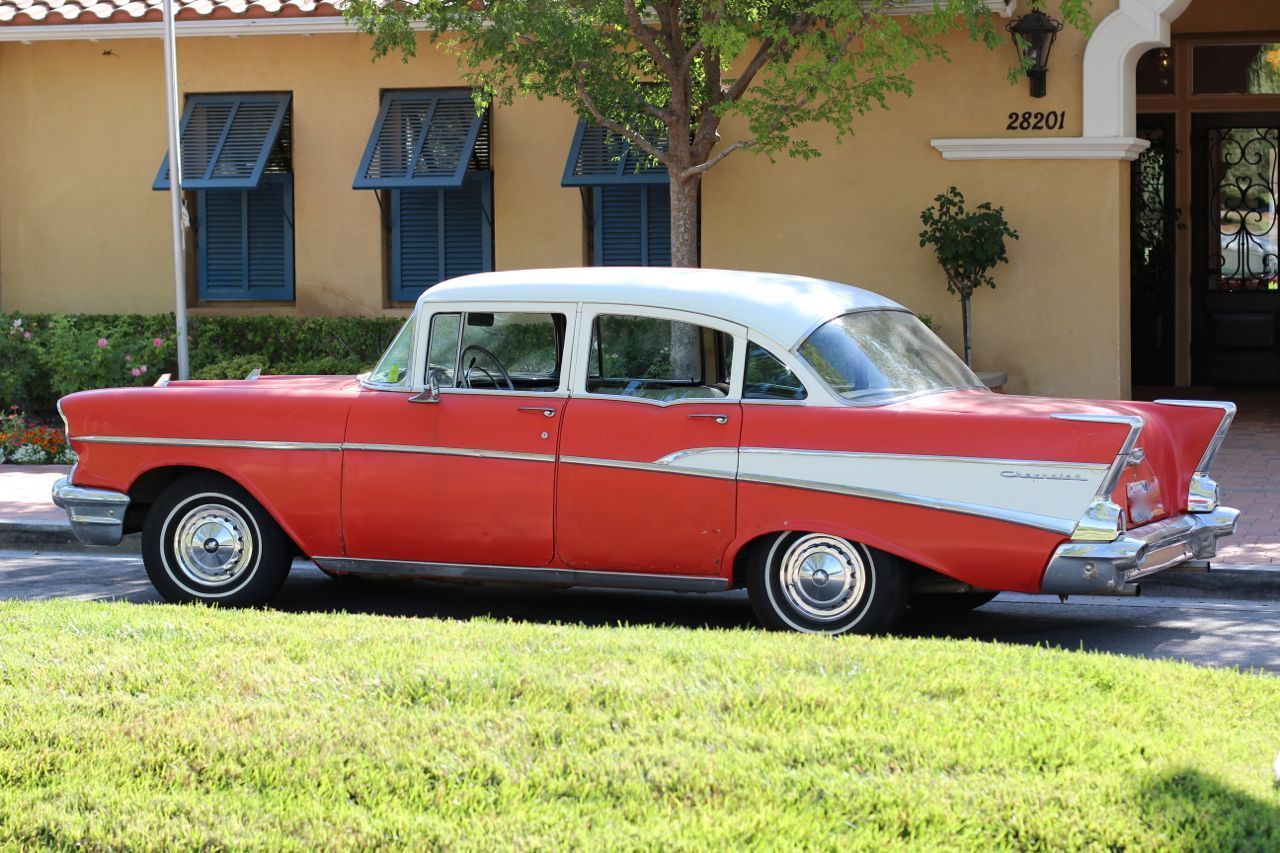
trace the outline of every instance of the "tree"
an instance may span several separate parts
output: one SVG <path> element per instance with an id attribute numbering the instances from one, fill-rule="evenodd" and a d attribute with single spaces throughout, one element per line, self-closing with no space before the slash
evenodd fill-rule
<path id="1" fill-rule="evenodd" d="M 935 205 L 921 212 L 921 220 L 926 229 L 919 233 L 920 247 L 933 246 L 937 260 L 947 278 L 948 292 L 959 296 L 962 303 L 964 354 L 966 364 L 972 367 L 971 297 L 980 286 L 996 286 L 989 272 L 999 263 L 1008 263 L 1005 239 L 1017 240 L 1020 236 L 1006 223 L 1003 207 L 995 208 L 988 202 L 980 203 L 972 212 L 966 209 L 964 195 L 953 185 L 946 193 L 934 197 Z"/>
<path id="2" fill-rule="evenodd" d="M 888 108 L 890 96 L 912 94 L 911 67 L 919 62 L 948 58 L 937 38 L 962 25 L 972 38 L 993 47 L 1005 40 L 984 0 L 937 0 L 934 12 L 909 16 L 891 14 L 907 0 L 659 0 L 648 4 L 619 0 L 350 0 L 344 13 L 374 38 L 373 49 L 378 58 L 397 50 L 406 61 L 417 52 L 415 23 L 423 23 L 431 39 L 456 52 L 462 77 L 473 87 L 479 104 L 508 104 L 517 96 L 554 97 L 572 103 L 583 117 L 604 127 L 666 167 L 670 177 L 672 260 L 674 266 L 697 266 L 697 199 L 701 176 L 737 151 L 811 159 L 820 153 L 795 132 L 810 121 L 834 126 L 840 139 L 850 133 L 855 118 L 877 108 Z M 1087 0 L 1059 0 L 1062 18 L 1086 31 L 1091 25 Z M 726 125 L 740 130 L 729 141 L 720 137 Z"/>

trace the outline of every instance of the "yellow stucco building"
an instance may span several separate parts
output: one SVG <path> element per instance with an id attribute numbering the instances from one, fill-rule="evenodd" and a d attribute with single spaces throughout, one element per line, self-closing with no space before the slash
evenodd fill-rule
<path id="1" fill-rule="evenodd" d="M 704 266 L 807 274 L 861 284 L 931 316 L 944 339 L 959 347 L 960 311 L 930 253 L 918 247 L 919 211 L 950 185 L 1002 206 L 1021 237 L 997 274 L 999 288 L 975 296 L 975 366 L 1008 373 L 1010 392 L 1126 398 L 1135 380 L 1149 384 L 1280 380 L 1274 196 L 1280 89 L 1256 73 L 1280 38 L 1280 7 L 1272 0 L 1096 0 L 1094 36 L 1064 31 L 1051 54 L 1047 98 L 1031 98 L 1027 84 L 1008 84 L 1013 48 L 989 51 L 957 32 L 946 44 L 953 60 L 914 69 L 915 94 L 863 119 L 840 145 L 824 127 L 807 134 L 825 156 L 810 162 L 737 154 L 706 174 L 701 194 L 701 259 Z M 479 242 L 456 251 L 498 270 L 599 262 L 609 198 L 563 183 L 578 120 L 569 104 L 531 100 L 496 108 L 480 126 L 457 124 L 476 143 L 443 187 L 464 185 L 486 172 L 469 208 L 435 189 L 352 188 L 378 153 L 377 132 L 404 130 L 394 93 L 427 93 L 427 109 L 444 109 L 459 83 L 453 58 L 424 42 L 416 60 L 371 62 L 370 44 L 323 1 L 215 3 L 186 0 L 179 16 L 179 86 L 194 120 L 217 130 L 226 105 L 279 122 L 259 165 L 259 189 L 187 201 L 195 221 L 188 236 L 192 313 L 403 314 L 421 258 L 400 223 L 415 223 L 435 241 L 416 246 L 448 268 L 449 222 L 473 222 Z M 0 0 L 0 311 L 164 312 L 173 305 L 168 195 L 153 190 L 165 148 L 166 116 L 158 4 Z M 272 284 L 254 292 L 216 279 L 233 240 L 242 240 L 231 266 L 259 263 Z M 287 257 L 268 256 L 253 241 L 260 235 L 289 242 Z M 993 16 L 1018 16 L 1017 1 L 990 0 Z M 1221 188 L 1248 179 L 1239 199 L 1225 198 Z M 1244 166 L 1225 146 L 1249 147 Z"/>

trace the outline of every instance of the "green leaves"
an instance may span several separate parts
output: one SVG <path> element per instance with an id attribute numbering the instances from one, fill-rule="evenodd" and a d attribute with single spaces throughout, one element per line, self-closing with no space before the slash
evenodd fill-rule
<path id="1" fill-rule="evenodd" d="M 344 15 L 374 37 L 375 56 L 398 51 L 405 59 L 417 52 L 417 26 L 432 40 L 457 54 L 461 76 L 476 89 L 478 100 L 508 103 L 517 96 L 554 97 L 576 104 L 581 114 L 630 138 L 642 135 L 644 121 L 665 124 L 672 142 L 662 158 L 673 174 L 713 163 L 713 151 L 749 149 L 765 154 L 810 158 L 819 154 L 797 131 L 812 121 L 835 127 L 840 136 L 850 133 L 857 116 L 890 106 L 892 96 L 913 94 L 909 70 L 919 63 L 948 58 L 938 38 L 958 27 L 990 48 L 1007 42 L 999 21 L 981 0 L 939 0 L 933 13 L 897 15 L 904 0 L 668 0 L 645 5 L 625 0 L 578 0 L 574 2 L 516 2 L 512 0 L 425 0 L 407 5 L 376 0 L 350 0 Z M 1070 24 L 1091 27 L 1087 0 L 1061 0 L 1061 14 Z M 748 131 L 738 140 L 719 140 L 721 122 L 732 115 L 744 119 Z"/>
<path id="2" fill-rule="evenodd" d="M 989 271 L 1000 263 L 1008 263 L 1005 239 L 1018 240 L 1020 235 L 1006 223 L 1003 207 L 995 208 L 988 202 L 981 203 L 972 210 L 967 209 L 964 195 L 953 185 L 945 193 L 934 197 L 935 204 L 921 212 L 921 221 L 926 228 L 919 233 L 920 247 L 932 246 L 939 264 L 947 276 L 949 292 L 966 299 L 980 286 L 997 286 Z"/>

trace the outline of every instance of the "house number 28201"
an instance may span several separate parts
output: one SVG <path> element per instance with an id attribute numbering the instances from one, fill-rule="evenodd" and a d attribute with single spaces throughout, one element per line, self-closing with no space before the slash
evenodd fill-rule
<path id="1" fill-rule="evenodd" d="M 1046 130 L 1055 130 L 1064 128 L 1066 124 L 1066 111 L 1056 111 L 1054 112 L 1012 112 L 1008 114 L 1008 123 L 1006 129 L 1011 131 Z"/>

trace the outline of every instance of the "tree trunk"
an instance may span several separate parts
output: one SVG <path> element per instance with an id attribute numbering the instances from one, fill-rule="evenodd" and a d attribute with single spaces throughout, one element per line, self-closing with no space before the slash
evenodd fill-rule
<path id="1" fill-rule="evenodd" d="M 699 266 L 698 257 L 698 195 L 700 175 L 682 179 L 672 175 L 670 182 L 671 266 L 676 267 L 693 268 Z"/>
<path id="2" fill-rule="evenodd" d="M 971 300 L 971 295 L 962 295 L 962 301 L 964 358 L 967 365 L 971 368 L 973 367 L 972 352 Z"/>
<path id="3" fill-rule="evenodd" d="M 700 176 L 679 179 L 674 173 L 670 180 L 670 205 L 671 261 L 673 267 L 693 268 L 698 266 L 698 192 Z M 672 325 L 671 354 L 672 377 L 680 379 L 688 378 L 697 382 L 714 383 L 716 378 L 702 376 L 702 343 L 697 327 L 681 324 Z"/>

